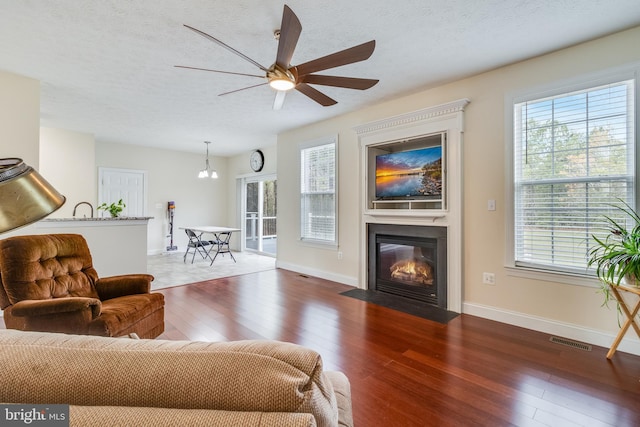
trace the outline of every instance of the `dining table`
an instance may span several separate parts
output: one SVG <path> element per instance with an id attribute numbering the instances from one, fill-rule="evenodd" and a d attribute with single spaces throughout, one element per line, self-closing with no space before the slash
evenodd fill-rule
<path id="1" fill-rule="evenodd" d="M 186 226 L 178 228 L 193 231 L 196 235 L 199 244 L 203 247 L 210 245 L 210 249 L 206 251 L 206 255 L 211 261 L 210 265 L 212 265 L 218 255 L 228 253 L 235 263 L 236 260 L 231 251 L 229 245 L 230 240 L 233 233 L 242 231 L 241 229 L 221 226 Z M 205 235 L 212 235 L 214 239 L 207 239 Z M 216 252 L 212 257 L 211 252 Z"/>

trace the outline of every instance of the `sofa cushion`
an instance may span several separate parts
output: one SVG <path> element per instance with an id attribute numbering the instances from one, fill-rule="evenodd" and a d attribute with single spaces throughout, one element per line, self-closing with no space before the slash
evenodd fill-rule
<path id="1" fill-rule="evenodd" d="M 158 427 L 167 426 L 178 426 L 201 427 L 224 426 L 275 427 L 313 427 L 317 425 L 313 416 L 307 413 L 257 412 L 249 412 L 195 409 L 143 408 L 135 407 L 70 406 L 70 427 L 154 426 Z"/>
<path id="2" fill-rule="evenodd" d="M 318 426 L 335 426 L 339 422 L 336 398 L 331 383 L 323 371 L 321 358 L 315 351 L 294 344 L 275 341 L 240 341 L 215 343 L 151 340 L 135 340 L 0 330 L 0 368 L 3 373 L 3 383 L 20 384 L 20 387 L 0 387 L 0 401 L 28 403 L 65 403 L 84 406 L 121 406 L 263 412 L 299 412 L 312 414 Z"/>

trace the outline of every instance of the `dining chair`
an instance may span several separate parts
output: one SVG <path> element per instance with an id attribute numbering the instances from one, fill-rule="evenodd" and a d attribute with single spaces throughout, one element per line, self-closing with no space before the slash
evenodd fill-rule
<path id="1" fill-rule="evenodd" d="M 228 253 L 231 257 L 235 264 L 236 260 L 231 251 L 229 245 L 231 234 L 230 232 L 223 232 L 216 235 L 216 240 L 211 242 L 215 245 L 210 249 L 216 251 L 215 255 L 211 258 L 211 266 L 219 254 L 223 254 Z"/>
<path id="2" fill-rule="evenodd" d="M 191 263 L 193 264 L 195 258 L 196 252 L 204 258 L 202 259 L 211 258 L 209 252 L 211 248 L 208 249 L 206 248 L 212 244 L 210 241 L 203 240 L 201 239 L 202 233 L 198 235 L 193 230 L 189 229 L 184 229 L 188 237 L 189 241 L 187 245 L 187 248 L 183 257 L 183 261 L 186 262 L 186 258 L 188 254 L 192 252 L 192 259 Z"/>

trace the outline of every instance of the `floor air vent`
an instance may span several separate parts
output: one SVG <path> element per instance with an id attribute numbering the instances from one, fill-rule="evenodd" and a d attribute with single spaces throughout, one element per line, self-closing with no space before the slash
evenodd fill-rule
<path id="1" fill-rule="evenodd" d="M 563 345 L 583 350 L 587 351 L 591 351 L 592 350 L 592 346 L 579 342 L 563 338 L 552 336 L 549 340 L 554 343 Z"/>

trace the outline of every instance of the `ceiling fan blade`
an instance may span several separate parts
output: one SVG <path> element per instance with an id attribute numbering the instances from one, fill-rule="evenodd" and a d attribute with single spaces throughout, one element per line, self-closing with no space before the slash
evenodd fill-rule
<path id="1" fill-rule="evenodd" d="M 280 110 L 283 106 L 287 91 L 276 91 L 276 95 L 274 100 L 273 109 L 274 110 Z"/>
<path id="2" fill-rule="evenodd" d="M 362 61 L 368 59 L 372 54 L 375 48 L 375 40 L 371 40 L 371 41 L 310 61 L 293 67 L 297 72 L 297 76 L 302 76 L 316 72 L 340 66 Z"/>
<path id="3" fill-rule="evenodd" d="M 233 72 L 224 71 L 211 69 L 202 68 L 186 66 L 175 65 L 174 67 L 188 69 L 205 71 L 212 72 L 228 74 L 244 76 L 263 78 L 266 76 L 262 75 L 256 75 L 243 73 Z"/>
<path id="4" fill-rule="evenodd" d="M 337 104 L 337 101 L 329 97 L 321 92 L 310 86 L 305 83 L 300 83 L 294 88 L 310 98 L 323 106 L 329 106 Z"/>
<path id="5" fill-rule="evenodd" d="M 261 86 L 266 85 L 269 83 L 267 82 L 268 83 L 263 83 L 250 86 L 235 90 L 222 93 L 217 96 L 222 96 L 234 93 L 245 90 Z"/>
<path id="6" fill-rule="evenodd" d="M 278 48 L 276 60 L 276 64 L 284 69 L 288 69 L 302 29 L 300 21 L 291 9 L 285 4 L 284 8 L 280 32 Z"/>
<path id="7" fill-rule="evenodd" d="M 182 24 L 187 28 L 218 44 L 233 53 L 239 56 L 249 62 L 250 62 L 262 70 L 266 72 L 268 68 L 266 68 L 252 59 L 238 51 L 212 36 L 197 29 L 185 24 Z"/>
<path id="8" fill-rule="evenodd" d="M 314 84 L 361 90 L 365 90 L 370 88 L 379 82 L 379 80 L 373 79 L 369 79 L 333 76 L 312 74 L 302 76 L 299 80 L 304 83 Z"/>

